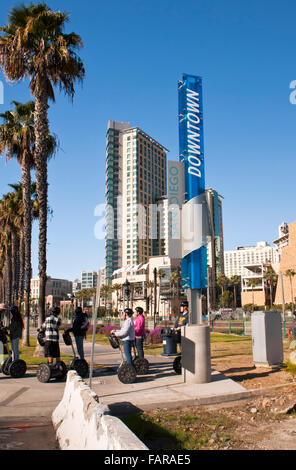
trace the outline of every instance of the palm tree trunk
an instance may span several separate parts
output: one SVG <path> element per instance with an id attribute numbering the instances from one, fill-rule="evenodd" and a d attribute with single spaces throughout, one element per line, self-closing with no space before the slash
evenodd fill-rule
<path id="1" fill-rule="evenodd" d="M 25 284 L 24 288 L 25 294 L 25 306 L 24 310 L 25 314 L 25 325 L 23 339 L 23 346 L 30 346 L 29 333 L 30 307 L 30 297 L 31 291 L 30 287 L 31 283 L 31 275 L 32 271 L 31 266 L 31 249 L 32 227 L 32 217 L 31 194 L 31 176 L 30 167 L 24 163 L 22 170 L 22 186 L 23 190 L 24 222 L 23 233 L 24 237 L 25 253 Z"/>
<path id="2" fill-rule="evenodd" d="M 25 262 L 24 257 L 25 259 L 25 254 L 24 237 L 23 230 L 22 228 L 20 235 L 20 247 L 19 251 L 20 263 L 18 293 L 18 297 L 19 309 L 21 310 L 23 298 L 24 296 L 24 282 L 25 276 L 24 272 L 25 266 Z"/>
<path id="3" fill-rule="evenodd" d="M 47 168 L 47 138 L 49 134 L 48 115 L 48 97 L 46 91 L 46 81 L 41 79 L 39 86 L 39 90 L 36 94 L 34 117 L 35 123 L 35 153 L 34 157 L 36 172 L 36 184 L 39 206 L 39 248 L 38 252 L 39 264 L 39 273 L 40 287 L 38 307 L 38 326 L 41 326 L 45 319 L 45 306 L 46 284 L 47 277 L 46 273 L 47 269 L 47 227 L 48 205 L 48 191 Z"/>
<path id="4" fill-rule="evenodd" d="M 14 305 L 16 299 L 17 287 L 17 235 L 15 230 L 13 229 L 11 232 L 11 275 L 12 285 L 11 290 L 12 288 L 11 297 L 11 301 Z"/>

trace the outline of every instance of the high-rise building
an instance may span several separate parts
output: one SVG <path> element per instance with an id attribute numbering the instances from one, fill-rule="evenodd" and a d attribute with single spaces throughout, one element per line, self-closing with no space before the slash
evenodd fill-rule
<path id="1" fill-rule="evenodd" d="M 97 282 L 98 274 L 96 271 L 83 271 L 81 275 L 81 288 L 83 289 L 92 288 L 97 286 Z"/>
<path id="2" fill-rule="evenodd" d="M 208 242 L 207 249 L 208 282 L 209 304 L 213 308 L 217 302 L 217 294 L 216 290 L 217 282 L 217 278 L 220 274 L 224 274 L 224 249 L 223 228 L 222 205 L 223 197 L 216 191 L 211 188 L 206 188 L 206 195 L 209 219 L 211 228 L 211 235 Z"/>
<path id="3" fill-rule="evenodd" d="M 167 169 L 166 156 L 167 149 L 138 127 L 131 128 L 128 124 L 109 121 L 107 135 L 107 152 L 106 159 L 107 163 L 106 176 L 107 180 L 106 197 L 106 252 L 105 256 L 106 268 L 106 282 L 111 283 L 112 273 L 122 266 L 137 266 L 148 261 L 150 256 L 158 256 L 157 245 L 151 235 L 149 224 L 151 205 L 157 204 L 157 199 L 166 194 Z"/>
<path id="4" fill-rule="evenodd" d="M 121 266 L 122 257 L 121 246 L 122 246 L 121 235 L 120 198 L 122 194 L 123 149 L 123 131 L 129 128 L 130 124 L 109 120 L 106 139 L 106 229 L 105 252 L 106 282 L 110 284 L 113 271 Z"/>

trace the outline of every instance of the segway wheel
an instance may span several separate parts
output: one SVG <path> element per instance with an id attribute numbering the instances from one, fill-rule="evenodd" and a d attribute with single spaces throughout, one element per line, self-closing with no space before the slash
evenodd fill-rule
<path id="1" fill-rule="evenodd" d="M 133 364 L 136 370 L 137 375 L 144 375 L 148 373 L 149 369 L 149 363 L 147 359 L 143 358 L 136 357 L 133 362 Z"/>
<path id="2" fill-rule="evenodd" d="M 49 382 L 51 375 L 51 369 L 49 365 L 44 363 L 45 364 L 40 364 L 37 370 L 37 371 L 36 375 L 38 380 L 42 383 L 46 383 Z"/>
<path id="3" fill-rule="evenodd" d="M 181 358 L 181 356 L 177 356 L 174 360 L 173 364 L 173 368 L 176 374 L 181 375 L 182 371 Z"/>
<path id="4" fill-rule="evenodd" d="M 3 374 L 8 376 L 10 375 L 9 372 L 9 367 L 12 361 L 12 359 L 13 358 L 9 357 L 7 358 L 3 361 L 3 362 L 1 366 L 1 370 Z"/>
<path id="5" fill-rule="evenodd" d="M 76 371 L 80 377 L 85 378 L 88 376 L 89 371 L 89 367 L 87 362 L 83 359 L 75 359 L 71 362 L 70 367 L 70 369 Z"/>
<path id="6" fill-rule="evenodd" d="M 27 369 L 26 362 L 20 359 L 12 362 L 9 367 L 9 375 L 14 378 L 20 378 L 24 376 L 26 372 Z"/>
<path id="7" fill-rule="evenodd" d="M 58 362 L 57 362 L 55 366 L 56 366 L 57 371 L 55 373 L 55 377 L 56 381 L 62 381 L 66 377 L 68 370 L 66 364 L 62 361 Z"/>
<path id="8" fill-rule="evenodd" d="M 124 363 L 124 364 L 121 365 L 118 370 L 118 377 L 120 381 L 121 382 L 125 384 L 130 384 L 135 382 L 136 380 L 136 374 L 137 376 L 136 370 L 133 365 Z"/>

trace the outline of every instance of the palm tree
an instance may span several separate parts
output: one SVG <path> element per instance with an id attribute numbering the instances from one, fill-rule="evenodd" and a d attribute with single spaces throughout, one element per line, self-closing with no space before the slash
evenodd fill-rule
<path id="1" fill-rule="evenodd" d="M 230 279 L 230 283 L 233 287 L 234 293 L 234 306 L 235 310 L 237 306 L 236 303 L 236 287 L 240 285 L 241 284 L 241 280 L 240 276 L 236 275 L 232 275 Z"/>
<path id="2" fill-rule="evenodd" d="M 149 296 L 147 291 L 146 299 L 147 297 L 147 301 L 146 308 L 148 314 L 149 312 L 149 310 L 148 305 L 150 308 L 150 315 L 152 315 L 153 297 L 154 282 L 149 280 L 145 281 L 145 288 L 148 292 L 149 289 Z M 148 300 L 149 298 L 149 302 Z"/>
<path id="3" fill-rule="evenodd" d="M 25 316 L 29 318 L 30 287 L 31 271 L 31 244 L 32 222 L 31 189 L 32 191 L 31 180 L 31 169 L 33 165 L 34 133 L 34 102 L 30 101 L 25 104 L 21 104 L 17 102 L 13 102 L 15 109 L 14 111 L 7 111 L 0 116 L 4 121 L 0 128 L 0 155 L 6 154 L 7 159 L 16 158 L 21 167 L 22 173 L 22 191 L 23 213 L 23 229 L 21 232 L 21 239 L 20 243 L 23 245 L 24 253 L 24 273 L 25 283 L 24 287 L 25 293 Z"/>
<path id="4" fill-rule="evenodd" d="M 27 7 L 23 5 L 12 8 L 8 16 L 8 24 L 0 30 L 4 33 L 0 38 L 0 67 L 9 81 L 19 81 L 28 77 L 30 81 L 30 90 L 35 99 L 34 115 L 35 127 L 35 141 L 34 160 L 36 171 L 37 189 L 39 204 L 39 264 L 40 294 L 38 307 L 39 313 L 39 327 L 45 318 L 45 298 L 47 262 L 46 250 L 47 240 L 48 194 L 47 162 L 49 129 L 48 116 L 49 101 L 55 101 L 54 87 L 57 86 L 73 99 L 75 92 L 74 85 L 76 81 L 82 82 L 85 74 L 83 63 L 75 51 L 82 46 L 81 37 L 74 33 L 64 34 L 64 28 L 69 16 L 65 13 L 52 11 L 44 2 L 35 5 L 31 4 Z"/>
<path id="5" fill-rule="evenodd" d="M 180 274 L 176 271 L 173 271 L 169 277 L 169 281 L 171 285 L 172 289 L 172 298 L 175 298 L 176 294 L 178 294 L 178 289 L 181 278 Z M 172 307 L 171 305 L 171 309 L 172 311 Z"/>
<path id="6" fill-rule="evenodd" d="M 157 270 L 157 276 L 159 280 L 159 287 L 158 304 L 158 313 L 160 313 L 160 301 L 161 285 L 161 281 L 166 275 L 165 271 L 161 268 Z"/>
<path id="7" fill-rule="evenodd" d="M 229 281 L 229 279 L 223 274 L 219 274 L 217 277 L 217 282 L 216 280 L 218 287 L 219 285 L 222 291 L 221 299 L 222 301 L 222 307 L 224 307 L 224 298 L 223 296 L 225 287 L 228 285 Z"/>
<path id="8" fill-rule="evenodd" d="M 263 275 L 264 282 L 265 280 L 269 286 L 270 292 L 270 306 L 272 309 L 273 303 L 273 288 L 277 281 L 277 276 L 273 269 L 270 266 Z"/>
<path id="9" fill-rule="evenodd" d="M 292 284 L 293 278 L 296 274 L 296 273 L 293 269 L 289 269 L 285 271 L 284 275 L 289 278 L 290 283 L 291 295 L 292 309 L 292 313 L 294 310 L 294 301 L 293 290 L 293 286 Z"/>
<path id="10" fill-rule="evenodd" d="M 116 283 L 112 285 L 112 292 L 113 290 L 116 294 L 116 310 L 118 314 L 118 306 L 119 294 L 121 293 L 122 289 L 122 285 L 118 283 Z"/>
<path id="11" fill-rule="evenodd" d="M 100 297 L 104 299 L 105 311 L 105 316 L 107 312 L 107 303 L 108 297 L 111 291 L 111 286 L 107 285 L 102 285 L 100 291 Z"/>

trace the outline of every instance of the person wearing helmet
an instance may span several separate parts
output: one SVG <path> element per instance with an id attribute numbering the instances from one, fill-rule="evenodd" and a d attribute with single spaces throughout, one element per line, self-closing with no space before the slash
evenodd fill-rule
<path id="1" fill-rule="evenodd" d="M 136 307 L 135 311 L 136 317 L 134 321 L 135 333 L 135 345 L 138 353 L 138 357 L 140 358 L 144 358 L 143 341 L 144 341 L 145 333 L 145 318 L 143 314 L 143 308 L 141 307 Z"/>
<path id="2" fill-rule="evenodd" d="M 60 362 L 59 334 L 59 328 L 61 324 L 61 319 L 59 318 L 60 308 L 58 307 L 53 307 L 51 313 L 47 317 L 40 330 L 45 330 L 45 344 L 44 348 L 45 356 L 48 360 L 48 364 L 53 364 L 53 359 L 56 359 L 56 362 Z"/>
<path id="3" fill-rule="evenodd" d="M 133 342 L 135 341 L 135 329 L 133 319 L 132 320 L 133 313 L 132 309 L 126 308 L 124 311 L 125 316 L 125 320 L 120 330 L 111 330 L 110 334 L 114 334 L 122 340 L 123 349 L 126 360 L 127 363 L 132 365 L 132 356 L 131 354 Z"/>
<path id="4" fill-rule="evenodd" d="M 188 321 L 188 317 L 189 313 L 188 308 L 188 301 L 182 301 L 180 305 L 180 313 L 177 318 L 175 322 L 174 329 L 177 329 L 175 330 L 180 331 L 182 326 L 183 326 L 187 325 Z"/>
<path id="5" fill-rule="evenodd" d="M 19 341 L 22 337 L 22 336 L 24 325 L 22 317 L 17 306 L 13 306 L 10 308 L 10 312 L 12 316 L 10 322 L 8 329 L 9 329 L 9 334 L 11 342 L 12 353 L 12 357 L 13 361 L 18 360 L 19 358 Z"/>
<path id="6" fill-rule="evenodd" d="M 69 332 L 73 332 L 73 336 L 74 335 L 77 348 L 77 352 L 79 357 L 79 359 L 84 359 L 84 353 L 83 342 L 85 338 L 87 330 L 88 330 L 89 326 L 89 322 L 87 314 L 83 312 L 82 308 L 78 306 L 75 310 L 75 319 L 74 319 L 72 328 L 68 329 Z"/>

